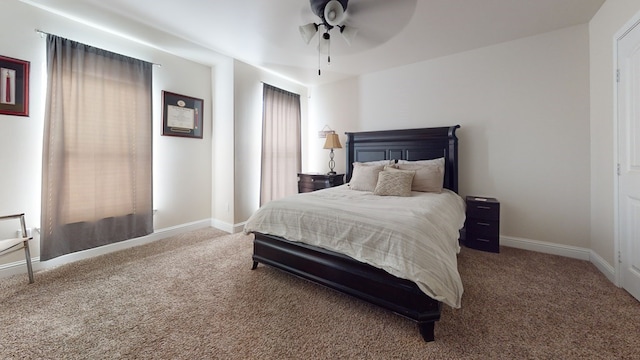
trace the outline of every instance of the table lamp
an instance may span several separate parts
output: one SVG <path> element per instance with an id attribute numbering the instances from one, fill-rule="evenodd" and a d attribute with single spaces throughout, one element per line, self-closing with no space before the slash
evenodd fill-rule
<path id="1" fill-rule="evenodd" d="M 334 170 L 335 165 L 334 156 L 334 148 L 342 148 L 339 138 L 338 134 L 332 133 L 327 134 L 325 143 L 323 149 L 330 149 L 330 157 L 329 166 L 330 170 L 329 175 L 335 175 L 336 173 Z"/>

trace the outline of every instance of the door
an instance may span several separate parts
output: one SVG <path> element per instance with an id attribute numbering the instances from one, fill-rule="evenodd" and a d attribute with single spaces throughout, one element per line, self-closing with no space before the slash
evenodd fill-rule
<path id="1" fill-rule="evenodd" d="M 618 160 L 618 220 L 620 276 L 621 286 L 633 295 L 636 299 L 640 300 L 640 26 L 636 26 L 618 41 Z"/>

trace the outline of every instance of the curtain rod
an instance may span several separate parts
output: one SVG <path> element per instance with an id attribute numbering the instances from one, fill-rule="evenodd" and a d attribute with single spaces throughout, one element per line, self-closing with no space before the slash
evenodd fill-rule
<path id="1" fill-rule="evenodd" d="M 49 33 L 36 28 L 35 31 L 35 32 L 39 33 L 42 38 L 44 38 L 45 35 L 50 35 L 57 36 L 59 35 Z M 162 67 L 162 64 L 161 64 L 150 62 L 151 64 L 155 66 Z M 142 60 L 145 61 L 147 60 Z M 147 62 L 149 62 L 148 60 Z"/>

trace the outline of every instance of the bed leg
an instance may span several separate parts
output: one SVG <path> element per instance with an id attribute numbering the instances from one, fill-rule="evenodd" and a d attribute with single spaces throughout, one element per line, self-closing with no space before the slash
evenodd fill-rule
<path id="1" fill-rule="evenodd" d="M 255 270 L 257 268 L 258 264 L 258 263 L 257 261 L 253 261 L 253 264 L 251 270 Z"/>
<path id="2" fill-rule="evenodd" d="M 424 323 L 420 323 L 418 324 L 420 332 L 425 342 L 429 342 L 434 341 L 435 337 L 434 336 L 434 330 L 435 322 L 426 322 Z"/>

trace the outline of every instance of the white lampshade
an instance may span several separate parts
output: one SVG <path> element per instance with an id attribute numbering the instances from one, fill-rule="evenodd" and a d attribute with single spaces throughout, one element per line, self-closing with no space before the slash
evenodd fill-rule
<path id="1" fill-rule="evenodd" d="M 302 37 L 304 41 L 308 44 L 317 32 L 318 28 L 318 26 L 314 23 L 310 23 L 302 26 L 299 26 L 299 30 Z"/>
<path id="2" fill-rule="evenodd" d="M 344 26 L 340 28 L 340 31 L 344 39 L 347 43 L 350 46 L 358 31 L 358 29 L 353 27 Z"/>
<path id="3" fill-rule="evenodd" d="M 325 5 L 324 14 L 324 18 L 326 22 L 330 25 L 335 26 L 339 25 L 345 18 L 344 9 L 341 3 L 335 0 L 331 0 Z"/>

